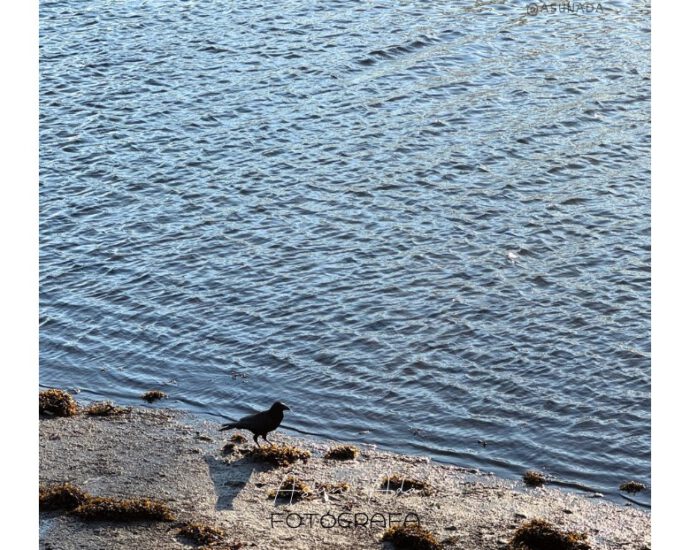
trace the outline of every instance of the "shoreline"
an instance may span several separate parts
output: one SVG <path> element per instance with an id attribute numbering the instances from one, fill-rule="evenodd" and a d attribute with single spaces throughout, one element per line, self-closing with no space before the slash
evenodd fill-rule
<path id="1" fill-rule="evenodd" d="M 482 461 L 479 455 L 464 456 L 457 454 L 440 452 L 436 449 L 428 448 L 399 448 L 391 445 L 387 442 L 380 442 L 347 434 L 337 434 L 331 437 L 323 433 L 304 431 L 283 422 L 279 430 L 286 435 L 301 439 L 319 441 L 344 441 L 363 448 L 374 448 L 390 454 L 427 458 L 435 463 L 451 466 L 456 466 L 491 475 L 501 479 L 519 482 L 526 469 L 536 466 L 548 479 L 547 484 L 551 487 L 593 498 L 600 498 L 621 506 L 633 505 L 651 511 L 651 491 L 647 488 L 652 484 L 647 474 L 636 476 L 629 474 L 621 474 L 611 475 L 608 483 L 602 481 L 591 483 L 583 480 L 553 472 L 549 464 L 519 464 L 504 456 L 497 457 L 495 461 Z M 234 420 L 224 414 L 200 409 L 199 404 L 191 404 L 172 395 L 157 404 L 143 404 L 141 395 L 110 395 L 106 392 L 66 388 L 70 394 L 84 404 L 116 400 L 120 406 L 158 410 L 164 408 L 201 420 L 220 423 L 228 422 Z M 630 494 L 620 490 L 620 484 L 631 479 L 642 481 L 645 485 L 645 492 L 637 494 Z M 39 384 L 40 391 L 48 390 L 59 386 L 47 384 Z M 350 435 L 349 439 L 337 439 Z M 474 440 L 466 443 L 469 447 Z M 479 439 L 475 444 L 482 445 Z"/>
<path id="2" fill-rule="evenodd" d="M 393 548 L 380 540 L 386 528 L 415 520 L 434 535 L 444 548 L 494 550 L 507 549 L 512 535 L 523 522 L 541 518 L 567 531 L 583 532 L 593 549 L 624 548 L 640 550 L 651 547 L 650 512 L 549 487 L 527 489 L 522 482 L 510 481 L 477 471 L 434 462 L 427 458 L 389 453 L 358 446 L 360 453 L 356 460 L 336 461 L 322 458 L 332 444 L 274 432 L 268 437 L 280 445 L 291 445 L 310 452 L 311 458 L 281 468 L 254 460 L 248 452 L 255 446 L 251 440 L 223 450 L 232 433 L 218 431 L 221 424 L 172 409 L 134 408 L 121 415 L 42 418 L 39 423 L 40 481 L 42 485 L 70 482 L 97 496 L 121 498 L 148 497 L 166 502 L 180 520 L 200 522 L 221 528 L 226 534 L 223 543 L 212 548 L 231 548 L 236 544 L 257 549 L 368 548 Z M 150 522 L 121 523 L 81 521 L 71 513 L 40 512 L 40 547 L 46 550 L 81 548 L 146 548 L 175 549 L 194 548 L 174 524 Z M 292 503 L 271 498 L 289 474 L 305 483 L 312 490 L 308 497 Z M 381 490 L 381 478 L 395 475 L 423 482 L 430 490 L 394 492 Z M 322 487 L 345 482 L 347 490 L 332 492 Z"/>

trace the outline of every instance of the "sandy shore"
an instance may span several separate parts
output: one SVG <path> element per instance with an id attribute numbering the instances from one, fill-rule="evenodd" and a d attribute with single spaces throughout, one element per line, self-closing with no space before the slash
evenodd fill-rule
<path id="1" fill-rule="evenodd" d="M 318 442 L 274 433 L 270 438 L 279 443 L 296 445 L 313 453 L 309 460 L 280 468 L 253 461 L 241 451 L 254 443 L 241 445 L 231 455 L 222 452 L 230 434 L 218 431 L 219 425 L 169 410 L 136 409 L 122 416 L 53 418 L 40 420 L 40 480 L 42 485 L 70 481 L 96 496 L 156 498 L 168 503 L 181 521 L 202 521 L 223 529 L 228 534 L 219 548 L 230 548 L 241 542 L 242 548 L 277 549 L 387 548 L 380 540 L 385 527 L 417 520 L 448 548 L 492 550 L 505 549 L 515 529 L 529 519 L 542 518 L 566 530 L 586 532 L 592 548 L 638 550 L 651 549 L 649 512 L 548 488 L 526 489 L 521 482 L 511 482 L 460 468 L 433 463 L 427 459 L 382 453 L 363 447 L 357 460 L 344 462 L 323 459 L 324 452 L 336 442 Z M 178 523 L 137 523 L 85 522 L 68 513 L 40 513 L 40 547 L 47 550 L 88 549 L 189 549 L 195 546 L 179 535 Z M 292 504 L 268 497 L 290 473 L 313 488 L 322 483 L 348 482 L 349 491 L 327 495 L 317 491 L 312 497 Z M 381 479 L 394 473 L 427 482 L 432 489 L 429 495 L 388 493 L 380 490 Z"/>

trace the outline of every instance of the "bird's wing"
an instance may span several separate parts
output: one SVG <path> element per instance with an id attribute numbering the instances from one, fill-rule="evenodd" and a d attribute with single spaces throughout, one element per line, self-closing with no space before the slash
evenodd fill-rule
<path id="1" fill-rule="evenodd" d="M 264 411 L 258 413 L 246 416 L 240 419 L 241 420 L 237 423 L 242 425 L 245 429 L 260 428 L 269 422 L 269 416 L 268 411 Z"/>

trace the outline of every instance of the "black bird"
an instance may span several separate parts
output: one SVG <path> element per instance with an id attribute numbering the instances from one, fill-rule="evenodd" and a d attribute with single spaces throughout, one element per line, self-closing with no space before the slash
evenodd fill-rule
<path id="1" fill-rule="evenodd" d="M 243 429 L 251 431 L 254 435 L 253 438 L 258 447 L 259 446 L 258 437 L 263 437 L 265 441 L 270 443 L 266 437 L 268 433 L 277 429 L 283 420 L 283 410 L 290 410 L 288 406 L 278 401 L 272 405 L 270 409 L 251 415 L 246 416 L 242 418 L 237 422 L 228 423 L 223 425 L 220 430 L 221 431 L 232 429 Z"/>

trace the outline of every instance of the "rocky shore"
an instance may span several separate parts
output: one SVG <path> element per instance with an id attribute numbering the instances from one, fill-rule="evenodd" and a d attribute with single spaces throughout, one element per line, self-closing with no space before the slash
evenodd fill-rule
<path id="1" fill-rule="evenodd" d="M 543 520 L 565 532 L 581 533 L 591 549 L 645 550 L 651 548 L 650 512 L 545 487 L 528 488 L 521 482 L 511 482 L 474 471 L 430 462 L 423 458 L 389 454 L 362 447 L 354 460 L 324 459 L 329 448 L 341 444 L 291 437 L 279 432 L 269 436 L 279 445 L 295 447 L 311 455 L 280 466 L 252 455 L 253 444 L 238 437 L 229 445 L 231 434 L 218 431 L 220 425 L 170 410 L 144 408 L 97 415 L 81 413 L 66 417 L 40 418 L 40 480 L 42 487 L 55 487 L 68 482 L 95 497 L 119 499 L 151 498 L 168 506 L 176 518 L 172 521 L 86 519 L 68 510 L 42 510 L 40 516 L 40 548 L 47 550 L 90 549 L 190 549 L 202 546 L 221 549 L 359 549 L 396 548 L 391 542 L 381 542 L 389 527 L 419 525 L 432 534 L 440 548 L 495 550 L 511 548 L 516 529 L 532 520 Z M 194 537 L 199 530 L 210 536 Z"/>

